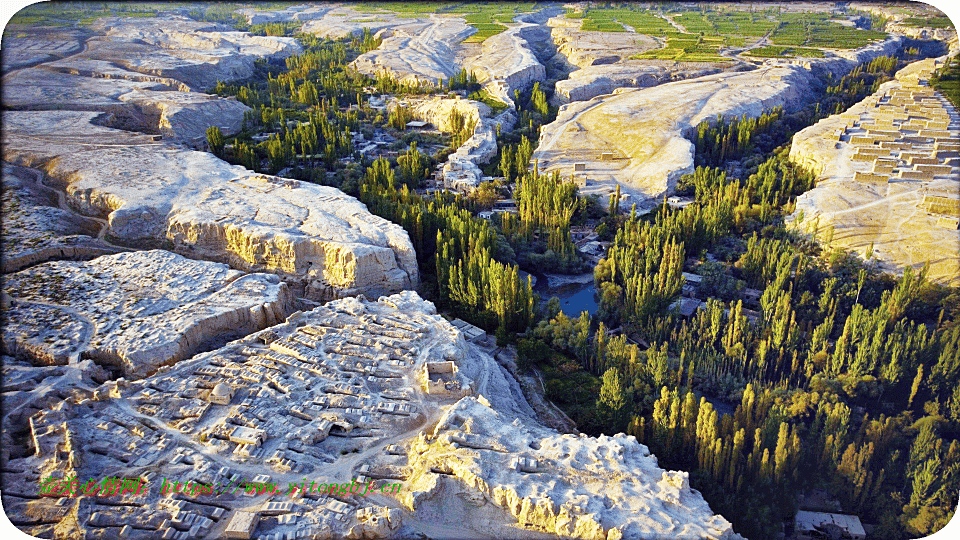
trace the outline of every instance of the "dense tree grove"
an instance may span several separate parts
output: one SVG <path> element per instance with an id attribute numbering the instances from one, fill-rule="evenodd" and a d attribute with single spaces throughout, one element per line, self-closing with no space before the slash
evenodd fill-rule
<path id="1" fill-rule="evenodd" d="M 495 332 L 501 341 L 516 341 L 520 366 L 543 372 L 547 397 L 562 406 L 586 433 L 628 431 L 653 450 L 662 467 L 690 470 L 693 486 L 747 538 L 773 538 L 796 509 L 798 494 L 822 487 L 838 498 L 844 509 L 875 525 L 878 538 L 921 536 L 941 528 L 953 513 L 960 476 L 960 291 L 928 282 L 923 269 L 906 269 L 899 278 L 880 271 L 875 261 L 832 247 L 832 229 L 789 225 L 796 196 L 812 188 L 816 178 L 787 160 L 791 134 L 828 114 L 846 109 L 890 77 L 899 64 L 895 58 L 880 57 L 837 80 L 826 80 L 816 105 L 789 113 L 777 108 L 755 118 L 719 119 L 701 124 L 690 136 L 695 143 L 697 169 L 679 181 L 676 191 L 695 200 L 680 210 L 664 205 L 644 216 L 620 213 L 618 191 L 595 231 L 613 242 L 593 273 L 601 304 L 597 316 L 568 317 L 554 299 L 543 307 L 519 269 L 581 272 L 584 265 L 571 240 L 571 224 L 596 223 L 603 210 L 597 199 L 580 197 L 576 186 L 529 163 L 542 125 L 556 116 L 541 85 L 514 94 L 518 118 L 516 129 L 498 134 L 499 156 L 483 170 L 503 180 L 486 183 L 470 198 L 443 192 L 431 197 L 413 192 L 427 177 L 436 159 L 404 131 L 413 115 L 402 105 L 380 113 L 369 106 L 365 92 L 408 94 L 443 90 L 443 84 L 403 83 L 383 74 L 371 78 L 350 71 L 346 64 L 376 42 L 369 34 L 338 43 L 300 35 L 306 51 L 278 65 L 260 63 L 253 83 L 216 86 L 251 107 L 243 133 L 226 139 L 215 127 L 207 131 L 210 151 L 248 167 L 336 185 L 360 198 L 372 212 L 403 226 L 416 249 L 425 294 L 445 310 Z M 353 147 L 353 135 L 373 125 L 397 135 L 396 158 L 364 159 Z M 685 285 L 684 271 L 699 274 L 702 303 L 686 318 L 676 306 Z M 518 211 L 480 220 L 473 212 L 512 192 Z M 475 122 L 454 110 L 451 149 L 473 135 Z M 447 89 L 480 92 L 474 75 L 463 70 L 446 82 Z M 290 30 L 267 25 L 264 33 Z M 219 16 L 208 8 L 201 16 Z"/>
<path id="2" fill-rule="evenodd" d="M 750 169 L 745 181 L 731 177 L 722 169 L 702 166 L 679 182 L 678 190 L 694 196 L 696 202 L 676 211 L 665 206 L 644 217 L 632 214 L 620 224 L 607 255 L 594 270 L 601 306 L 597 321 L 551 313 L 518 346 L 548 377 L 548 396 L 565 406 L 583 430 L 593 433 L 624 430 L 649 445 L 663 467 L 690 470 L 693 485 L 748 538 L 774 537 L 797 509 L 797 494 L 823 487 L 838 498 L 844 510 L 876 525 L 874 535 L 883 538 L 918 537 L 940 529 L 952 516 L 960 487 L 960 323 L 960 291 L 926 281 L 924 269 L 907 268 L 899 278 L 880 271 L 874 262 L 832 246 L 832 229 L 816 227 L 810 236 L 783 218 L 793 212 L 794 197 L 813 187 L 814 177 L 787 161 L 788 147 L 781 147 Z M 750 143 L 764 121 L 720 121 L 702 126 L 697 136 L 698 163 L 720 164 L 758 152 Z M 829 86 L 827 95 L 836 103 L 853 104 L 897 65 L 892 59 L 877 59 Z M 687 319 L 671 307 L 684 286 L 683 270 L 704 276 L 700 287 L 707 300 Z M 595 389 L 593 406 L 575 392 L 571 382 Z M 773 110 L 765 125 L 783 127 L 787 116 Z M 821 113 L 814 107 L 789 117 L 816 119 Z"/>
<path id="3" fill-rule="evenodd" d="M 414 194 L 403 184 L 398 190 L 396 176 L 388 161 L 381 158 L 374 162 L 363 177 L 359 196 L 371 211 L 403 226 L 410 235 L 419 259 L 422 278 L 435 284 L 441 305 L 488 329 L 497 329 L 501 335 L 524 331 L 534 320 L 537 313 L 536 301 L 530 281 L 520 279 L 516 265 L 503 262 L 513 257 L 512 249 L 489 221 L 473 217 L 458 198 L 449 195 L 426 199 Z"/>
<path id="4" fill-rule="evenodd" d="M 703 163 L 712 164 L 718 164 L 730 159 L 739 159 L 751 148 L 751 140 L 755 134 L 768 130 L 775 120 L 781 118 L 783 113 L 782 108 L 778 107 L 757 117 L 751 117 L 745 114 L 742 118 L 735 118 L 731 121 L 727 122 L 723 116 L 719 116 L 714 123 L 706 121 L 701 122 L 697 127 L 694 143 L 697 149 L 697 156 Z"/>

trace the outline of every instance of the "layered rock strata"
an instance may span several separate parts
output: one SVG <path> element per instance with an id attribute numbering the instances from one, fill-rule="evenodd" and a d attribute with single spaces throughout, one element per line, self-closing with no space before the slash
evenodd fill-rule
<path id="1" fill-rule="evenodd" d="M 4 78 L 4 103 L 14 109 L 3 113 L 4 160 L 39 167 L 52 176 L 49 181 L 66 193 L 66 202 L 80 213 L 106 220 L 105 239 L 132 248 L 169 246 L 185 255 L 229 263 L 242 270 L 275 272 L 289 280 L 296 293 L 318 300 L 363 292 L 376 295 L 418 286 L 418 273 L 412 245 L 403 229 L 371 214 L 359 202 L 335 189 L 260 175 L 228 164 L 207 153 L 189 150 L 179 143 L 203 144 L 207 127 L 217 124 L 226 134 L 238 130 L 247 107 L 238 102 L 188 90 L 251 74 L 257 57 L 281 58 L 301 49 L 292 39 L 252 36 L 209 24 L 168 17 L 155 19 L 101 20 L 93 27 L 109 35 L 88 40 L 86 50 L 68 58 L 10 72 Z"/>
<path id="2" fill-rule="evenodd" d="M 107 60 L 131 71 L 175 79 L 195 90 L 211 89 L 218 81 L 229 81 L 251 77 L 254 71 L 254 61 L 259 58 L 281 58 L 302 52 L 302 48 L 294 38 L 254 35 L 233 30 L 223 25 L 195 21 L 179 15 L 153 18 L 104 18 L 96 21 L 91 28 L 107 36 L 89 41 L 87 50 L 78 57 Z"/>
<path id="3" fill-rule="evenodd" d="M 164 365 L 189 357 L 203 345 L 224 335 L 234 335 L 257 331 L 277 323 L 293 310 L 293 299 L 286 285 L 272 274 L 243 274 L 222 264 L 194 261 L 172 253 L 156 250 L 107 255 L 85 262 L 50 262 L 5 276 L 4 294 L 11 299 L 3 337 L 6 349 L 27 355 L 42 363 L 65 364 L 82 356 L 118 368 L 128 377 L 141 377 Z"/>
<path id="4" fill-rule="evenodd" d="M 622 89 L 619 93 L 561 106 L 556 121 L 542 128 L 539 145 L 533 155 L 544 172 L 558 171 L 565 178 L 578 177 L 585 185 L 582 192 L 606 194 L 619 183 L 631 197 L 625 200 L 627 208 L 634 201 L 642 208 L 672 188 L 681 175 L 694 172 L 693 145 L 684 135 L 703 120 L 724 116 L 759 115 L 769 108 L 798 104 L 809 89 L 810 73 L 797 66 L 776 66 L 740 73 L 723 73 L 641 89 Z"/>
<path id="5" fill-rule="evenodd" d="M 841 114 L 831 116 L 795 134 L 789 158 L 818 175 L 817 187 L 798 198 L 792 220 L 803 230 L 817 233 L 821 240 L 831 237 L 832 245 L 856 250 L 865 258 L 875 257 L 884 269 L 900 272 L 908 265 L 917 268 L 930 264 L 930 278 L 955 285 L 960 284 L 960 235 L 957 231 L 960 211 L 960 116 L 954 106 L 928 85 L 928 78 L 942 61 L 932 59 L 913 63 L 897 73 L 896 80 L 884 84 L 873 94 Z"/>
<path id="6" fill-rule="evenodd" d="M 537 25 L 526 22 L 521 22 L 498 34 L 488 38 L 482 43 L 480 54 L 467 59 L 464 64 L 467 71 L 474 74 L 490 95 L 508 105 L 508 109 L 515 109 L 514 91 L 525 91 L 530 89 L 535 82 L 545 81 L 545 68 L 539 61 L 524 35 L 524 30 Z"/>
<path id="7" fill-rule="evenodd" d="M 174 249 L 191 256 L 226 262 L 242 270 L 276 272 L 292 283 L 298 293 L 320 300 L 363 291 L 374 295 L 417 286 L 418 274 L 414 249 L 404 229 L 369 213 L 362 203 L 334 188 L 252 173 L 243 167 L 232 166 L 210 154 L 151 142 L 137 145 L 135 136 L 125 145 L 91 147 L 72 138 L 83 132 L 101 132 L 122 141 L 127 132 L 81 123 L 85 117 L 89 122 L 94 113 L 5 112 L 4 150 L 7 161 L 41 165 L 63 191 L 72 206 L 84 214 L 106 218 L 109 239 L 133 247 L 171 242 Z M 48 142 L 38 148 L 37 140 Z"/>
<path id="8" fill-rule="evenodd" d="M 437 15 L 432 15 L 428 19 L 390 27 L 390 36 L 384 38 L 379 48 L 360 55 L 351 65 L 359 72 L 374 76 L 384 73 L 400 81 L 436 85 L 440 81 L 446 81 L 455 75 L 461 68 L 455 60 L 459 43 L 477 31 L 461 18 Z"/>

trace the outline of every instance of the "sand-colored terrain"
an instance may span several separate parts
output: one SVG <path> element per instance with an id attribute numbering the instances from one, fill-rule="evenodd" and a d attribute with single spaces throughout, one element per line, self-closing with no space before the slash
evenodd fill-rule
<path id="1" fill-rule="evenodd" d="M 929 263 L 931 279 L 956 285 L 960 284 L 960 235 L 957 230 L 960 204 L 960 116 L 954 106 L 928 86 L 927 80 L 940 61 L 930 59 L 911 64 L 896 74 L 896 80 L 886 83 L 876 92 L 842 114 L 829 117 L 795 135 L 789 158 L 820 175 L 817 187 L 798 198 L 793 220 L 799 227 L 811 232 L 818 228 L 821 240 L 828 238 L 832 227 L 833 245 L 855 250 L 865 257 L 872 256 L 886 269 L 901 273 L 906 265 L 917 269 Z"/>

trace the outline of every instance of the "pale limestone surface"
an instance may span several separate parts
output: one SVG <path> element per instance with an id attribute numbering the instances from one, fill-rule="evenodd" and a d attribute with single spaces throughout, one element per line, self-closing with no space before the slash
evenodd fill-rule
<path id="1" fill-rule="evenodd" d="M 205 343 L 230 335 L 253 332 L 280 322 L 293 309 L 293 298 L 286 285 L 272 274 L 245 274 L 218 263 L 194 261 L 169 252 L 154 250 L 106 255 L 87 262 L 52 261 L 4 277 L 4 294 L 12 298 L 3 337 L 7 350 L 16 350 L 45 363 L 66 364 L 80 354 L 117 367 L 128 377 L 139 377 L 152 372 L 160 366 L 187 358 Z"/>
<path id="2" fill-rule="evenodd" d="M 627 87 L 642 88 L 654 86 L 667 82 L 697 77 L 717 73 L 724 70 L 715 64 L 703 63 L 690 63 L 685 67 L 674 66 L 672 62 L 637 60 L 629 60 L 615 63 L 592 65 L 571 72 L 568 78 L 557 82 L 553 100 L 555 104 L 563 104 L 571 102 L 588 100 L 600 95 L 613 93 L 617 88 Z"/>
<path id="3" fill-rule="evenodd" d="M 108 60 L 132 71 L 177 79 L 193 89 L 210 89 L 218 80 L 227 81 L 249 77 L 253 72 L 254 60 L 263 57 L 283 57 L 303 51 L 294 38 L 252 35 L 248 33 L 235 31 L 219 24 L 200 22 L 176 15 L 152 18 L 100 18 L 93 26 L 94 30 L 106 34 L 106 38 L 102 38 L 80 56 Z M 144 54 L 130 54 L 129 45 L 145 46 Z"/>
<path id="4" fill-rule="evenodd" d="M 76 29 L 68 28 L 30 28 L 26 31 L 25 25 L 20 25 L 13 19 L 3 31 L 3 48 L 0 52 L 3 72 L 62 57 L 79 51 L 82 47 L 82 32 Z"/>
<path id="5" fill-rule="evenodd" d="M 441 96 L 435 96 L 427 99 L 409 99 L 412 115 L 416 118 L 429 122 L 442 131 L 452 132 L 451 115 L 455 111 L 464 117 L 466 121 L 475 123 L 473 134 L 455 152 L 450 155 L 442 170 L 443 179 L 447 186 L 456 189 L 469 191 L 481 183 L 483 174 L 478 164 L 487 163 L 497 155 L 497 130 L 506 131 L 512 129 L 516 121 L 515 113 L 509 108 L 495 118 L 490 119 L 490 108 L 485 104 L 471 100 Z"/>
<path id="6" fill-rule="evenodd" d="M 476 32 L 476 28 L 467 25 L 463 18 L 431 14 L 428 19 L 419 19 L 406 23 L 389 27 L 390 36 L 385 38 L 379 48 L 360 55 L 351 65 L 360 72 L 375 76 L 381 73 L 385 73 L 400 81 L 419 82 L 435 85 L 441 80 L 445 81 L 457 74 L 461 67 L 455 60 L 460 42 Z M 323 20 L 310 23 L 319 24 Z"/>
<path id="7" fill-rule="evenodd" d="M 899 171 L 913 170 L 908 157 L 899 150 L 887 151 L 884 157 L 894 163 L 894 171 L 880 175 L 881 182 L 856 181 L 857 176 L 874 171 L 874 162 L 853 159 L 859 148 L 871 146 L 851 143 L 851 137 L 868 135 L 863 125 L 874 125 L 882 111 L 906 112 L 888 101 L 895 92 L 909 91 L 918 79 L 924 84 L 936 62 L 931 59 L 910 64 L 897 73 L 897 79 L 881 85 L 877 92 L 850 108 L 844 114 L 831 116 L 795 134 L 789 158 L 818 175 L 817 187 L 798 197 L 794 214 L 789 218 L 807 233 L 819 229 L 818 239 L 825 242 L 831 235 L 827 229 L 833 228 L 832 245 L 854 250 L 866 259 L 869 254 L 886 270 L 901 273 L 907 265 L 919 270 L 925 263 L 930 265 L 929 278 L 953 285 L 960 284 L 960 234 L 950 217 L 931 212 L 925 200 L 929 195 L 955 201 L 960 200 L 960 170 L 955 159 L 950 171 L 924 180 L 899 179 Z M 949 118 L 949 137 L 937 140 L 947 142 L 960 140 L 960 115 L 944 97 L 938 96 L 934 101 Z M 936 157 L 933 138 L 925 142 L 910 143 L 911 148 L 905 150 Z M 902 124 L 897 140 L 916 137 L 919 133 Z M 914 117 L 926 117 L 915 107 Z M 947 158 L 938 158 L 938 164 L 947 164 Z"/>
<path id="8" fill-rule="evenodd" d="M 70 498 L 71 514 L 56 514 L 57 498 L 30 501 L 30 512 L 48 512 L 61 528 L 78 532 L 136 523 L 128 538 L 153 538 L 173 524 L 189 522 L 209 538 L 221 537 L 233 511 L 267 509 L 266 503 L 281 503 L 278 512 L 298 515 L 296 520 L 270 518 L 265 510 L 254 536 L 300 534 L 310 537 L 359 538 L 409 537 L 500 538 L 737 538 L 728 522 L 714 513 L 681 473 L 662 471 L 645 446 L 624 435 L 597 438 L 563 435 L 539 425 L 514 377 L 490 356 L 492 349 L 473 344 L 412 290 L 373 301 L 348 297 L 287 318 L 286 322 L 170 366 L 137 382 L 119 380 L 79 391 L 76 400 L 57 400 L 32 416 L 26 428 L 34 451 L 8 450 L 12 457 L 5 465 L 4 490 L 27 493 L 44 477 L 147 476 L 144 493 L 115 495 L 125 506 L 92 505 L 89 497 Z M 427 393 L 420 379 L 426 363 L 455 364 L 458 387 L 446 393 Z M 161 497 L 163 479 L 207 483 L 218 489 L 213 495 Z M 373 492 L 332 496 L 301 492 L 305 478 L 307 488 L 357 479 L 364 489 L 372 479 Z M 275 482 L 279 493 L 242 494 L 247 482 Z M 8 513 L 22 516 L 28 504 L 15 501 Z M 239 431 L 255 434 L 258 442 L 244 443 Z M 395 483 L 402 484 L 398 492 L 383 491 Z"/>
<path id="9" fill-rule="evenodd" d="M 539 145 L 533 155 L 544 172 L 559 171 L 563 178 L 573 177 L 575 163 L 585 163 L 587 184 L 581 192 L 607 194 L 619 183 L 630 196 L 621 206 L 627 207 L 634 202 L 642 209 L 664 193 L 671 190 L 681 175 L 693 172 L 693 144 L 683 135 L 702 121 L 723 116 L 758 116 L 767 108 L 799 104 L 812 75 L 798 66 L 780 66 L 739 73 L 723 73 L 641 89 L 621 89 L 620 93 L 562 106 L 556 120 L 542 129 Z"/>
<path id="10" fill-rule="evenodd" d="M 324 9 L 321 15 L 317 10 L 318 16 L 313 16 L 306 20 L 302 28 L 302 32 L 314 34 L 320 37 L 331 39 L 341 39 L 349 37 L 362 35 L 365 29 L 377 37 L 388 37 L 393 34 L 392 28 L 396 26 L 414 25 L 409 28 L 421 28 L 424 22 L 420 19 L 399 17 L 392 13 L 386 12 L 377 12 L 373 13 L 356 11 L 347 6 L 336 6 L 331 8 Z M 289 11 L 274 12 L 280 17 L 285 17 L 294 20 L 295 14 Z M 263 11 L 258 13 L 261 17 L 265 15 Z"/>
<path id="11" fill-rule="evenodd" d="M 203 142 L 207 128 L 215 125 L 230 135 L 240 129 L 243 115 L 249 108 L 233 99 L 224 99 L 190 90 L 211 88 L 218 80 L 227 81 L 251 76 L 256 58 L 280 58 L 302 51 L 293 38 L 260 37 L 226 30 L 220 26 L 169 16 L 157 18 L 100 19 L 92 26 L 107 36 L 95 36 L 87 40 L 82 51 L 65 58 L 10 72 L 3 76 L 3 104 L 9 108 L 25 110 L 54 110 L 101 111 L 110 114 L 100 119 L 101 123 L 123 129 L 158 134 L 189 143 Z M 14 45 L 26 38 L 10 38 Z"/>
<path id="12" fill-rule="evenodd" d="M 647 87 L 669 82 L 725 71 L 743 69 L 743 64 L 739 62 L 714 63 L 696 62 L 681 63 L 661 60 L 630 60 L 631 56 L 663 46 L 656 38 L 631 31 L 617 32 L 579 31 L 580 21 L 563 17 L 553 17 L 548 22 L 557 53 L 549 62 L 560 70 L 570 72 L 567 78 L 557 81 L 552 102 L 557 105 L 586 100 L 604 94 L 609 94 L 622 87 Z"/>
<path id="13" fill-rule="evenodd" d="M 528 91 L 536 81 L 544 82 L 546 76 L 545 67 L 541 64 L 524 34 L 525 29 L 538 26 L 530 22 L 519 22 L 502 32 L 485 40 L 481 45 L 480 54 L 466 59 L 463 67 L 477 76 L 478 81 L 495 98 L 507 104 L 509 109 L 515 108 L 513 90 Z"/>
<path id="14" fill-rule="evenodd" d="M 954 55 L 960 52 L 960 44 L 956 28 L 943 28 L 919 27 L 903 24 L 904 19 L 909 18 L 922 19 L 943 16 L 945 14 L 932 5 L 924 3 L 914 3 L 908 6 L 893 6 L 882 3 L 857 3 L 850 3 L 851 8 L 870 12 L 888 18 L 887 25 L 883 30 L 887 32 L 924 40 L 933 39 L 946 42 L 949 47 L 949 54 Z"/>
<path id="15" fill-rule="evenodd" d="M 482 396 L 464 398 L 448 409 L 432 431 L 421 433 L 410 446 L 407 459 L 412 472 L 401 500 L 410 510 L 433 503 L 456 509 L 456 499 L 468 500 L 476 507 L 492 504 L 504 509 L 522 525 L 563 537 L 599 539 L 634 538 L 737 538 L 730 522 L 712 512 L 699 493 L 690 488 L 687 473 L 660 469 L 654 456 L 632 436 L 623 435 L 592 437 L 558 434 L 549 429 L 516 420 L 490 407 Z"/>
<path id="16" fill-rule="evenodd" d="M 85 259 L 121 251 L 98 238 L 103 225 L 96 220 L 83 217 L 61 207 L 58 195 L 53 190 L 40 185 L 39 178 L 43 175 L 39 171 L 4 164 L 2 176 L 3 206 L 2 271 L 6 273 L 16 271 L 28 266 L 54 259 L 68 258 Z"/>
<path id="17" fill-rule="evenodd" d="M 52 176 L 51 181 L 66 192 L 68 202 L 83 213 L 107 219 L 106 239 L 135 248 L 168 245 L 185 254 L 229 263 L 243 270 L 277 272 L 290 282 L 297 294 L 320 300 L 360 292 L 379 294 L 415 287 L 419 284 L 415 255 L 408 237 L 400 227 L 370 214 L 361 203 L 335 189 L 275 178 L 261 178 L 246 169 L 230 165 L 205 152 L 196 152 L 176 143 L 204 144 L 206 128 L 217 124 L 226 134 L 239 130 L 246 107 L 238 102 L 188 90 L 250 73 L 256 57 L 282 57 L 300 50 L 291 38 L 260 37 L 224 30 L 216 25 L 167 17 L 118 21 L 104 18 L 94 26 L 109 36 L 91 39 L 82 53 L 56 62 L 10 72 L 4 78 L 6 104 L 21 110 L 4 112 L 4 160 L 41 168 Z"/>
<path id="18" fill-rule="evenodd" d="M 563 105 L 556 120 L 541 130 L 540 143 L 533 155 L 545 172 L 559 171 L 564 179 L 573 177 L 576 163 L 585 163 L 585 172 L 578 174 L 587 181 L 582 193 L 597 193 L 604 199 L 620 185 L 627 196 L 621 202 L 621 207 L 628 207 L 635 202 L 640 210 L 652 208 L 655 199 L 672 190 L 679 177 L 693 172 L 693 144 L 684 136 L 702 121 L 714 119 L 718 116 L 758 116 L 766 110 L 780 106 L 790 109 L 805 104 L 813 94 L 811 85 L 816 77 L 828 71 L 840 76 L 858 63 L 894 51 L 902 41 L 898 37 L 868 46 L 848 54 L 851 59 L 838 57 L 819 61 L 769 62 L 756 69 L 743 72 L 720 73 L 638 89 L 618 88 L 613 94 Z"/>
<path id="19" fill-rule="evenodd" d="M 188 92 L 135 90 L 119 97 L 121 101 L 131 103 L 146 116 L 157 119 L 155 123 L 162 136 L 189 142 L 205 142 L 207 128 L 217 126 L 226 135 L 232 135 L 240 131 L 242 127 L 244 113 L 251 109 L 235 99 L 224 99 L 196 92 Z"/>
<path id="20" fill-rule="evenodd" d="M 285 9 L 273 11 L 268 10 L 264 11 L 252 8 L 236 10 L 236 13 L 244 15 L 249 25 L 283 22 L 300 21 L 304 22 L 316 19 L 323 18 L 326 13 L 332 9 L 330 5 L 297 5 L 290 6 Z"/>
<path id="21" fill-rule="evenodd" d="M 415 287 L 419 280 L 415 252 L 403 228 L 368 212 L 362 203 L 334 188 L 255 174 L 242 167 L 230 165 L 208 153 L 156 143 L 89 147 L 68 138 L 86 133 L 106 133 L 122 140 L 126 132 L 78 123 L 78 115 L 95 113 L 17 112 L 5 113 L 4 151 L 6 160 L 28 164 L 40 163 L 63 190 L 74 207 L 86 214 L 107 218 L 109 238 L 126 245 L 158 245 L 169 240 L 176 251 L 227 263 L 244 270 L 276 272 L 292 282 L 297 292 L 319 300 L 364 291 L 375 295 Z M 62 147 L 57 144 L 62 136 L 68 136 Z M 44 142 L 38 154 L 37 140 Z"/>
<path id="22" fill-rule="evenodd" d="M 583 31 L 579 30 L 580 21 L 557 17 L 549 19 L 548 24 L 551 28 L 551 36 L 558 49 L 558 55 L 577 68 L 585 68 L 596 65 L 608 64 L 629 59 L 630 56 L 661 47 L 659 42 L 650 36 L 633 32 L 615 32 Z"/>

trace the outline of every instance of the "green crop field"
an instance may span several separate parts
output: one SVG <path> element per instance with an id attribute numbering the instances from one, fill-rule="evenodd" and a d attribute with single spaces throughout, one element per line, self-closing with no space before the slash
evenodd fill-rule
<path id="1" fill-rule="evenodd" d="M 35 4 L 17 13 L 10 19 L 9 23 L 16 25 L 70 27 L 76 24 L 83 26 L 88 25 L 97 19 L 103 17 L 117 16 L 122 17 L 150 17 L 155 16 L 162 12 L 186 5 L 177 3 L 140 3 L 110 2 L 85 4 L 43 3 Z"/>
<path id="2" fill-rule="evenodd" d="M 591 7 L 580 13 L 568 8 L 567 17 L 582 20 L 581 30 L 623 32 L 632 28 L 639 33 L 666 38 L 665 48 L 645 52 L 631 58 L 666 59 L 684 61 L 727 61 L 718 53 L 726 47 L 742 47 L 768 35 L 773 45 L 753 50 L 749 54 L 756 57 L 824 57 L 819 48 L 858 48 L 884 38 L 888 35 L 881 31 L 865 30 L 841 24 L 826 13 L 783 13 L 779 7 L 758 10 L 727 6 L 715 8 L 692 7 L 671 14 L 673 21 L 685 29 L 686 33 L 679 33 L 662 14 L 634 5 Z M 950 24 L 946 18 L 934 18 L 930 24 L 939 27 Z"/>
<path id="3" fill-rule="evenodd" d="M 719 62 L 730 61 L 731 59 L 719 55 L 719 50 L 736 43 L 731 43 L 726 37 L 712 36 L 701 36 L 694 34 L 675 32 L 667 35 L 667 43 L 664 48 L 647 51 L 631 57 L 633 59 L 654 59 L 698 62 Z"/>
<path id="4" fill-rule="evenodd" d="M 780 27 L 771 35 L 771 40 L 774 44 L 800 46 L 848 49 L 858 48 L 886 37 L 887 33 L 871 30 L 865 30 L 841 25 L 831 20 L 829 14 L 814 13 L 786 13 L 781 16 L 782 21 Z"/>
<path id="5" fill-rule="evenodd" d="M 624 32 L 623 24 L 633 28 L 636 32 L 646 34 L 661 35 L 674 29 L 666 20 L 650 11 L 642 10 L 638 7 L 632 6 L 623 8 L 591 8 L 584 14 L 574 14 L 574 16 L 568 11 L 567 18 L 583 18 L 581 30 L 590 31 Z"/>
<path id="6" fill-rule="evenodd" d="M 707 35 L 720 35 L 750 37 L 761 37 L 775 29 L 780 24 L 768 14 L 739 11 L 727 11 L 723 12 L 711 11 L 703 12 L 686 12 L 676 16 L 675 20 L 686 28 L 688 32 L 695 33 L 702 31 Z"/>
<path id="7" fill-rule="evenodd" d="M 393 13 L 400 17 L 414 18 L 444 11 L 449 9 L 456 4 L 449 2 L 396 2 L 365 2 L 349 5 L 353 10 L 364 12 L 386 12 Z"/>
<path id="8" fill-rule="evenodd" d="M 820 58 L 824 57 L 824 53 L 820 49 L 786 46 L 764 46 L 747 51 L 743 54 L 755 57 L 766 58 L 783 58 L 806 57 Z"/>
<path id="9" fill-rule="evenodd" d="M 948 17 L 943 16 L 941 17 L 922 18 L 916 17 L 911 17 L 903 20 L 902 24 L 909 26 L 921 28 L 925 27 L 928 28 L 953 28 L 953 24 Z"/>
<path id="10" fill-rule="evenodd" d="M 536 8 L 534 3 L 515 4 L 487 3 L 466 3 L 453 8 L 448 12 L 453 13 L 464 14 L 468 24 L 477 28 L 478 32 L 468 38 L 465 42 L 480 42 L 507 29 L 505 24 L 511 23 L 518 14 L 534 11 Z"/>

